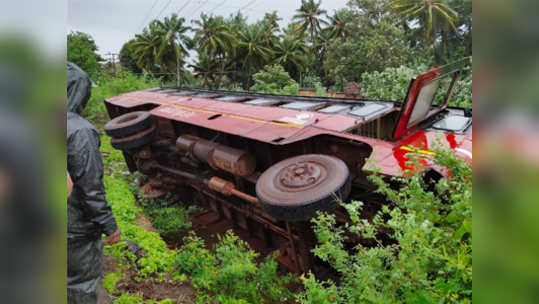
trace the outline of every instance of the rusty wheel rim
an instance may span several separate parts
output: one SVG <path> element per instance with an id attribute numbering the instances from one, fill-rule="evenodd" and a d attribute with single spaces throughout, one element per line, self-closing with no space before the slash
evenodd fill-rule
<path id="1" fill-rule="evenodd" d="M 285 192 L 294 192 L 303 191 L 315 187 L 324 181 L 328 175 L 328 169 L 322 163 L 309 160 L 291 164 L 281 169 L 274 180 L 274 183 L 277 188 Z"/>

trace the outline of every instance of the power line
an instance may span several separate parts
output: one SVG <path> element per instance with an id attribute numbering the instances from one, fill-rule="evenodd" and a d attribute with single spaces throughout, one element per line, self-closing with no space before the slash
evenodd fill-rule
<path id="1" fill-rule="evenodd" d="M 166 10 L 172 1 L 173 0 L 169 0 L 169 1 L 156 17 L 153 19 L 158 19 L 162 13 Z"/>
<path id="2" fill-rule="evenodd" d="M 250 2 L 249 3 L 238 10 L 239 11 L 243 10 L 255 3 L 257 0 L 253 0 Z"/>
<path id="3" fill-rule="evenodd" d="M 175 13 L 179 15 L 180 12 L 184 10 L 183 9 L 193 0 L 189 0 Z"/>
<path id="4" fill-rule="evenodd" d="M 194 13 L 204 6 L 209 0 L 205 0 L 207 1 L 200 1 L 202 2 L 201 5 L 200 5 L 193 11 L 192 12 L 190 15 L 190 16 L 194 16 Z"/>
<path id="5" fill-rule="evenodd" d="M 141 29 L 145 22 L 151 14 L 152 11 L 156 5 L 159 1 L 160 0 L 155 0 L 152 6 L 148 12 L 148 13 L 142 21 L 138 28 L 139 29 Z"/>
<path id="6" fill-rule="evenodd" d="M 214 11 L 219 7 L 223 5 L 224 5 L 227 0 L 225 0 L 223 1 L 216 6 L 207 13 L 210 14 Z"/>

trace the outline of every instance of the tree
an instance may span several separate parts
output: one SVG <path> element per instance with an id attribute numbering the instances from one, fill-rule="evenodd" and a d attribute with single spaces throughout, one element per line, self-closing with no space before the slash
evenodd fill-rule
<path id="1" fill-rule="evenodd" d="M 144 29 L 142 33 L 135 36 L 135 40 L 130 47 L 137 61 L 137 65 L 142 69 L 153 73 L 160 70 L 158 55 L 161 44 L 161 37 L 157 33 L 158 29 L 156 24 L 152 22 Z"/>
<path id="2" fill-rule="evenodd" d="M 435 38 L 437 32 L 441 29 L 448 26 L 452 28 L 456 32 L 455 22 L 458 21 L 458 14 L 448 6 L 448 0 L 396 0 L 392 2 L 392 7 L 396 12 L 409 20 L 413 20 L 418 18 L 424 27 L 426 41 L 431 41 L 431 39 Z"/>
<path id="3" fill-rule="evenodd" d="M 173 71 L 170 67 L 173 61 L 175 64 L 175 68 L 178 79 L 177 80 L 179 83 L 179 79 L 183 55 L 187 54 L 186 45 L 189 41 L 186 32 L 190 30 L 190 27 L 184 25 L 185 19 L 177 16 L 177 14 L 173 14 L 169 17 L 165 17 L 163 21 L 156 21 L 158 33 L 161 37 L 161 44 L 157 56 L 159 62 L 166 68 L 169 73 Z"/>
<path id="4" fill-rule="evenodd" d="M 297 14 L 293 16 L 293 20 L 301 23 L 301 31 L 309 31 L 312 45 L 315 50 L 317 47 L 317 36 L 321 29 L 321 24 L 327 24 L 327 21 L 321 18 L 326 14 L 326 11 L 320 8 L 321 2 L 322 1 L 316 2 L 313 0 L 303 0 L 300 8 L 296 10 Z"/>
<path id="5" fill-rule="evenodd" d="M 277 15 L 277 11 L 274 11 L 270 13 L 266 13 L 264 17 L 263 22 L 273 29 L 279 30 L 279 26 L 278 21 L 283 20 Z"/>
<path id="6" fill-rule="evenodd" d="M 295 37 L 288 35 L 284 35 L 274 46 L 275 62 L 283 66 L 286 71 L 294 78 L 297 76 L 298 72 L 304 72 L 307 60 L 306 55 L 308 52 L 307 48 L 303 40 L 297 39 Z"/>
<path id="7" fill-rule="evenodd" d="M 215 83 L 214 71 L 218 68 L 215 61 L 210 61 L 207 57 L 203 56 L 199 56 L 197 63 L 188 65 L 193 68 L 194 72 L 198 74 L 197 77 L 202 76 L 203 82 L 202 86 L 205 88 L 209 87 L 213 87 Z"/>
<path id="8" fill-rule="evenodd" d="M 151 21 L 141 34 L 136 35 L 134 41 L 130 44 L 129 48 L 137 62 L 138 67 L 152 73 L 162 73 L 166 74 L 168 79 L 173 74 L 179 75 L 185 72 L 183 68 L 184 62 L 184 57 L 188 54 L 186 49 L 190 43 L 190 40 L 185 33 L 191 29 L 185 25 L 185 19 L 179 17 L 174 13 L 170 17 L 166 17 L 162 20 L 155 20 Z"/>
<path id="9" fill-rule="evenodd" d="M 328 48 L 324 61 L 324 68 L 328 73 L 329 79 L 338 80 L 343 78 L 349 81 L 360 81 L 362 72 L 382 71 L 387 67 L 392 67 L 399 66 L 405 63 L 409 58 L 410 50 L 404 39 L 402 30 L 395 26 L 386 22 L 381 22 L 374 28 L 348 38 L 349 39 L 337 39 L 332 41 Z"/>
<path id="10" fill-rule="evenodd" d="M 263 42 L 266 47 L 271 49 L 275 43 L 277 43 L 278 39 L 277 32 L 279 31 L 279 27 L 274 26 L 271 21 L 267 21 L 266 18 L 259 23 L 262 31 L 262 38 Z"/>
<path id="11" fill-rule="evenodd" d="M 99 61 L 103 61 L 103 58 L 97 54 L 98 48 L 94 40 L 89 34 L 77 31 L 75 32 L 71 31 L 67 36 L 67 60 L 76 64 L 85 71 L 92 77 L 96 77 L 100 70 Z"/>
<path id="12" fill-rule="evenodd" d="M 198 47 L 199 55 L 202 53 L 206 60 L 219 62 L 220 72 L 219 83 L 221 81 L 224 75 L 224 71 L 226 64 L 226 54 L 232 54 L 236 43 L 236 39 L 222 17 L 209 16 L 201 13 L 200 20 L 195 20 L 193 24 L 196 24 L 194 39 Z"/>
<path id="13" fill-rule="evenodd" d="M 131 45 L 135 42 L 135 39 L 131 39 L 123 45 L 120 51 L 119 57 L 120 63 L 123 69 L 125 69 L 137 74 L 143 72 L 137 64 L 137 61 L 131 49 Z"/>
<path id="14" fill-rule="evenodd" d="M 392 17 L 391 0 L 351 0 L 348 5 L 350 9 L 354 16 L 350 21 L 354 24 L 355 27 L 364 28 L 374 28 L 379 23 L 383 21 L 390 23 L 395 23 L 399 20 Z"/>
<path id="15" fill-rule="evenodd" d="M 347 38 L 349 35 L 349 29 L 347 25 L 351 21 L 352 17 L 352 13 L 348 10 L 344 9 L 340 9 L 342 10 L 336 11 L 334 15 L 329 17 L 329 24 L 327 29 L 330 33 L 330 36 L 332 39 L 337 38 Z"/>
<path id="16" fill-rule="evenodd" d="M 244 65 L 247 69 L 247 87 L 250 87 L 251 79 L 253 68 L 261 66 L 270 61 L 273 54 L 271 50 L 264 46 L 264 27 L 260 24 L 254 24 L 249 26 L 244 30 L 238 33 L 239 37 L 239 51 L 244 60 Z"/>
<path id="17" fill-rule="evenodd" d="M 284 94 L 295 95 L 299 94 L 299 87 L 296 81 L 293 80 L 288 73 L 284 70 L 282 66 L 278 65 L 268 66 L 263 67 L 265 68 L 253 76 L 255 83 L 250 89 L 250 91 L 265 93 L 278 94 Z"/>

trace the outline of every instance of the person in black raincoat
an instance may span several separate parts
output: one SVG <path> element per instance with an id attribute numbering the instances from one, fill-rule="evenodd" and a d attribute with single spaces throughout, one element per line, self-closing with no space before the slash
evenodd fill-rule
<path id="1" fill-rule="evenodd" d="M 73 63 L 67 62 L 67 167 L 74 184 L 72 192 L 68 199 L 68 269 L 67 288 L 68 304 L 74 304 L 97 303 L 99 286 L 103 260 L 103 244 L 101 238 L 103 234 L 108 235 L 106 243 L 111 244 L 119 241 L 120 233 L 110 207 L 106 200 L 103 179 L 103 167 L 99 149 L 100 139 L 98 131 L 86 120 L 80 116 L 90 97 L 91 91 L 91 82 L 86 73 Z"/>

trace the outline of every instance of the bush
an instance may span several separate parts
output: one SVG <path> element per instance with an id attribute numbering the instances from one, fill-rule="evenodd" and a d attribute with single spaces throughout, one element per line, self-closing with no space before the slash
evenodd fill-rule
<path id="1" fill-rule="evenodd" d="M 366 98 L 388 100 L 397 100 L 401 101 L 405 98 L 411 79 L 416 76 L 430 69 L 425 65 L 420 65 L 414 68 L 402 66 L 395 68 L 387 68 L 381 72 L 363 73 L 361 77 L 361 95 Z M 454 106 L 460 106 L 471 107 L 472 103 L 472 75 L 471 74 L 459 78 L 454 89 L 449 105 Z M 445 87 L 441 84 L 440 88 Z"/>
<path id="2" fill-rule="evenodd" d="M 255 92 L 276 94 L 297 95 L 299 94 L 299 87 L 296 81 L 294 81 L 284 69 L 281 65 L 274 65 L 272 66 L 265 66 L 263 70 L 253 75 L 255 83 L 249 90 Z"/>
<path id="3" fill-rule="evenodd" d="M 302 76 L 300 79 L 301 87 L 304 88 L 315 88 L 316 83 L 321 83 L 321 80 L 319 76 L 311 74 L 309 74 Z"/>
<path id="4" fill-rule="evenodd" d="M 470 303 L 472 290 L 472 190 L 471 169 L 463 160 L 456 157 L 449 151 L 436 150 L 436 163 L 446 168 L 451 172 L 451 179 L 442 179 L 435 184 L 433 191 L 426 190 L 428 186 L 421 176 L 394 179 L 402 186 L 395 190 L 379 176 L 374 175 L 369 178 L 378 186 L 378 191 L 387 197 L 389 204 L 384 206 L 372 220 L 361 219 L 362 202 L 353 202 L 344 205 L 348 212 L 353 224 L 342 227 L 337 225 L 334 215 L 321 214 L 313 220 L 319 244 L 314 251 L 315 255 L 332 266 L 341 276 L 340 283 L 318 281 L 312 273 L 302 279 L 305 290 L 298 298 L 301 303 Z M 368 247 L 360 244 L 350 250 L 346 250 L 345 241 L 348 234 L 354 234 L 377 245 Z M 383 229 L 391 241 L 384 240 L 379 233 Z"/>
<path id="5" fill-rule="evenodd" d="M 318 97 L 327 97 L 327 92 L 325 88 L 323 87 L 321 83 L 315 83 L 315 89 L 317 98 Z"/>
<path id="6" fill-rule="evenodd" d="M 193 234 L 184 239 L 185 244 L 181 248 L 177 257 L 179 268 L 191 276 L 193 286 L 202 291 L 211 293 L 207 300 L 212 303 L 261 303 L 267 300 L 274 302 L 282 302 L 292 297 L 290 292 L 283 285 L 290 282 L 291 276 L 277 277 L 277 264 L 272 257 L 267 257 L 265 261 L 259 265 L 255 262 L 258 254 L 251 250 L 247 244 L 234 235 L 230 230 L 224 235 L 219 237 L 219 241 L 216 245 L 215 255 L 211 253 L 205 246 L 203 240 Z"/>

